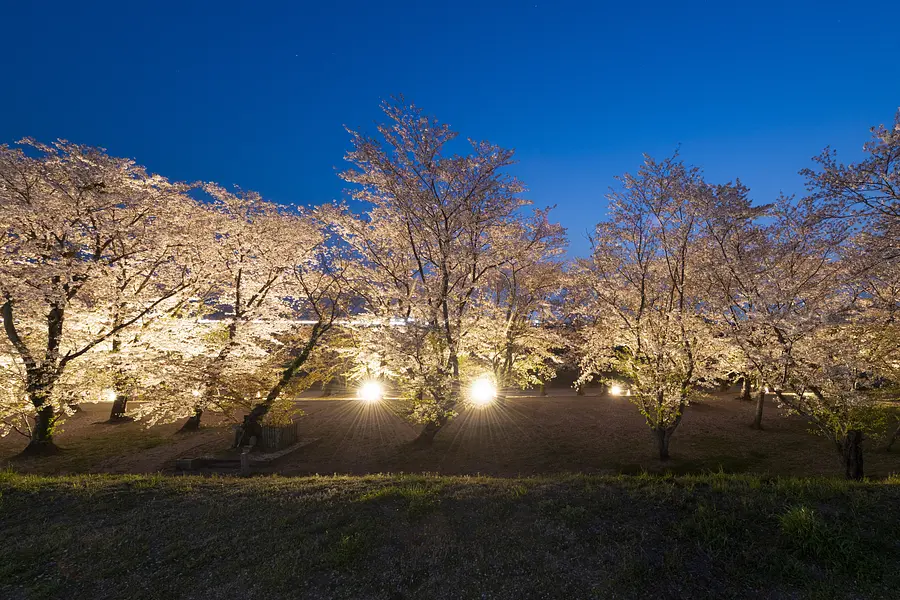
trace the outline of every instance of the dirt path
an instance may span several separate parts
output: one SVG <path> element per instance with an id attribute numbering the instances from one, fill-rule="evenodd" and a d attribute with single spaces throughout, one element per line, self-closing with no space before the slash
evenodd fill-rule
<path id="1" fill-rule="evenodd" d="M 173 434 L 174 442 L 139 451 L 132 454 L 124 454 L 104 460 L 97 464 L 96 471 L 106 473 L 150 473 L 174 470 L 176 459 L 187 457 L 197 457 L 218 452 L 230 443 L 226 430 L 219 428 L 208 428 L 198 432 L 185 435 Z"/>

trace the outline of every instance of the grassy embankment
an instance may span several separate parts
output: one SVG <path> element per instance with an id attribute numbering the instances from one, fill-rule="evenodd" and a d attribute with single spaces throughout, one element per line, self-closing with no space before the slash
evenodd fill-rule
<path id="1" fill-rule="evenodd" d="M 855 483 L 834 479 L 766 478 L 717 474 L 676 477 L 644 476 L 560 476 L 518 479 L 472 477 L 392 476 L 233 479 L 155 476 L 39 476 L 0 474 L 0 597 L 5 598 L 487 598 L 723 598 L 727 597 L 824 598 L 896 598 L 900 585 L 900 479 Z"/>

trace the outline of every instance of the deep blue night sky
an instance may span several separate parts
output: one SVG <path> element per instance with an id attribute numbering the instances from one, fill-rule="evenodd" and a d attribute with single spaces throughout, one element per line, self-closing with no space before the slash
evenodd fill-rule
<path id="1" fill-rule="evenodd" d="M 558 205 L 556 216 L 569 230 L 574 254 L 585 252 L 584 232 L 605 214 L 604 194 L 616 174 L 637 168 L 643 151 L 662 157 L 679 145 L 685 161 L 702 166 L 711 180 L 743 179 L 758 202 L 769 201 L 780 192 L 803 192 L 797 172 L 828 143 L 852 160 L 858 157 L 869 126 L 891 120 L 900 102 L 900 3 L 895 0 L 798 2 L 545 2 L 283 2 L 221 0 L 217 2 L 7 2 L 0 11 L 5 49 L 0 87 L 0 142 L 12 142 L 26 135 L 47 141 L 58 137 L 108 148 L 112 154 L 127 156 L 174 180 L 211 180 L 257 190 L 276 202 L 318 203 L 341 197 L 344 184 L 334 175 L 349 144 L 343 125 L 366 128 L 380 117 L 379 100 L 400 92 L 465 135 L 516 148 L 520 162 L 516 169 L 537 205 Z"/>

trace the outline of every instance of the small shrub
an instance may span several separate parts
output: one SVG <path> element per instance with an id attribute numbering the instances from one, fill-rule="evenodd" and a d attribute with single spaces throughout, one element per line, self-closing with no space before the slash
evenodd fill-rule
<path id="1" fill-rule="evenodd" d="M 793 506 L 778 517 L 782 534 L 787 542 L 800 556 L 820 562 L 824 566 L 833 570 L 849 571 L 858 573 L 866 569 L 868 564 L 857 533 L 837 524 L 829 524 L 817 511 L 805 506 Z"/>
<path id="2" fill-rule="evenodd" d="M 824 523 L 814 510 L 804 506 L 794 506 L 779 516 L 779 520 L 782 533 L 799 549 L 805 551 L 813 551 L 822 538 L 824 530 Z"/>
<path id="3" fill-rule="evenodd" d="M 509 494 L 512 498 L 517 499 L 524 497 L 527 493 L 527 488 L 522 485 L 514 485 L 509 488 Z"/>

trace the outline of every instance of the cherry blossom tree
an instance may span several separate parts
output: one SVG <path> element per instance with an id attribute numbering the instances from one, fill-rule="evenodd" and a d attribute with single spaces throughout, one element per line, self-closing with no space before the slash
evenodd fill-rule
<path id="1" fill-rule="evenodd" d="M 846 165 L 838 161 L 836 153 L 828 148 L 815 159 L 816 167 L 800 171 L 806 177 L 809 196 L 803 200 L 817 207 L 815 223 L 822 229 L 841 231 L 847 240 L 840 249 L 841 270 L 834 294 L 839 299 L 809 350 L 815 358 L 811 362 L 819 368 L 808 371 L 802 370 L 797 392 L 807 392 L 795 397 L 800 411 L 822 416 L 813 419 L 824 422 L 823 433 L 834 441 L 842 457 L 847 477 L 859 478 L 863 476 L 862 443 L 864 432 L 877 430 L 882 411 L 878 410 L 878 396 L 870 389 L 873 381 L 886 380 L 896 387 L 900 373 L 900 328 L 896 322 L 900 304 L 900 113 L 899 109 L 891 126 L 880 125 L 871 129 L 871 138 L 864 146 L 865 157 L 860 162 Z M 900 431 L 899 425 L 892 438 Z"/>
<path id="2" fill-rule="evenodd" d="M 192 413 L 183 426 L 182 431 L 198 430 L 204 409 L 231 395 L 226 382 L 248 377 L 259 368 L 277 332 L 284 331 L 294 316 L 282 293 L 285 279 L 300 260 L 307 244 L 305 223 L 302 219 L 289 217 L 286 211 L 262 199 L 257 193 L 238 190 L 235 194 L 215 184 L 207 184 L 204 188 L 214 201 L 208 206 L 213 228 L 208 242 L 211 246 L 208 269 L 212 273 L 210 289 L 204 301 L 216 310 L 208 320 L 216 323 L 215 334 L 203 336 L 206 347 L 202 360 L 202 393 L 191 401 Z"/>
<path id="3" fill-rule="evenodd" d="M 782 305 L 767 305 L 755 292 L 767 286 L 766 267 L 775 264 L 789 265 L 795 256 L 790 238 L 778 237 L 785 232 L 771 223 L 764 223 L 765 218 L 771 218 L 772 205 L 753 206 L 748 196 L 749 190 L 739 182 L 735 184 L 708 186 L 694 200 L 704 239 L 704 253 L 699 255 L 704 264 L 702 271 L 708 284 L 705 306 L 710 323 L 716 325 L 722 335 L 727 336 L 741 357 L 734 360 L 737 368 L 743 375 L 742 397 L 748 399 L 751 393 L 749 381 L 757 380 L 757 398 L 753 428 L 761 429 L 766 399 L 769 394 L 767 384 L 778 375 L 780 360 L 778 345 L 772 343 L 771 331 L 746 316 L 758 308 L 773 317 L 781 310 Z M 779 238 L 783 242 L 777 256 L 774 249 Z"/>
<path id="4" fill-rule="evenodd" d="M 578 276 L 582 293 L 585 345 L 581 360 L 581 382 L 613 370 L 627 380 L 631 394 L 628 398 L 637 406 L 654 435 L 661 461 L 669 457 L 669 441 L 682 419 L 684 409 L 699 386 L 725 371 L 721 359 L 726 345 L 700 313 L 705 291 L 700 274 L 699 220 L 694 208 L 694 199 L 705 188 L 699 172 L 673 157 L 659 162 L 648 157 L 635 175 L 627 174 L 620 179 L 622 187 L 609 193 L 609 218 L 597 226 L 590 259 L 580 261 Z"/>
<path id="5" fill-rule="evenodd" d="M 170 350 L 167 374 L 145 392 L 139 416 L 153 423 L 170 421 L 188 416 L 183 432 L 198 429 L 202 415 L 209 407 L 224 412 L 258 406 L 257 415 L 261 418 L 288 385 L 335 322 L 346 310 L 342 279 L 345 266 L 339 240 L 313 212 L 275 205 L 252 192 L 230 192 L 212 183 L 203 187 L 213 200 L 204 208 L 210 225 L 205 243 L 206 290 L 199 301 L 177 319 L 161 319 L 158 326 L 182 332 L 179 346 Z"/>
<path id="6" fill-rule="evenodd" d="M 509 235 L 509 229 L 521 223 L 527 202 L 520 194 L 525 188 L 504 170 L 513 163 L 513 151 L 485 142 L 469 140 L 469 154 L 450 154 L 458 134 L 414 106 L 406 106 L 402 99 L 382 105 L 390 123 L 379 126 L 377 138 L 351 131 L 353 149 L 346 155 L 353 168 L 341 174 L 345 181 L 356 185 L 353 196 L 371 207 L 364 218 L 346 218 L 342 233 L 365 262 L 368 283 L 356 292 L 365 299 L 369 317 L 379 322 L 382 335 L 379 363 L 398 377 L 412 404 L 411 419 L 424 425 L 418 442 L 427 444 L 454 415 L 464 396 L 462 388 L 466 380 L 483 375 L 483 369 L 468 359 L 464 342 L 477 321 L 473 312 L 490 277 L 521 251 L 521 237 Z M 539 240 L 556 234 L 544 231 L 536 234 Z M 391 319 L 400 319 L 402 324 L 389 327 Z"/>
<path id="7" fill-rule="evenodd" d="M 900 250 L 900 163 L 900 109 L 898 109 L 892 126 L 881 126 L 871 128 L 871 138 L 863 147 L 866 156 L 861 162 L 846 165 L 838 161 L 836 152 L 828 147 L 818 156 L 814 158 L 815 168 L 802 169 L 801 174 L 806 177 L 810 198 L 822 205 L 822 218 L 849 221 L 864 233 L 870 250 L 877 248 L 886 253 L 885 258 L 893 258 Z"/>
<path id="8" fill-rule="evenodd" d="M 568 341 L 559 331 L 559 294 L 565 283 L 565 275 L 561 259 L 566 243 L 563 228 L 549 222 L 546 211 L 535 211 L 531 220 L 513 224 L 505 234 L 510 237 L 509 246 L 518 249 L 507 262 L 491 272 L 479 295 L 474 327 L 463 344 L 471 358 L 490 369 L 499 388 L 541 386 L 555 377 L 557 369 L 562 362 L 561 353 Z"/>
<path id="9" fill-rule="evenodd" d="M 859 229 L 855 218 L 836 217 L 833 204 L 813 195 L 796 202 L 786 197 L 767 207 L 751 207 L 743 190 L 728 190 L 717 197 L 709 194 L 704 212 L 704 227 L 709 250 L 706 272 L 712 282 L 708 317 L 720 323 L 763 382 L 755 425 L 759 426 L 765 390 L 771 390 L 783 407 L 806 417 L 838 449 L 848 478 L 863 477 L 862 442 L 864 432 L 877 429 L 879 408 L 868 387 L 873 380 L 886 372 L 885 367 L 897 361 L 897 344 L 893 333 L 896 308 L 896 266 L 889 266 L 882 251 L 869 252 L 870 233 Z M 741 198 L 724 211 L 718 199 L 734 192 Z"/>
<path id="10" fill-rule="evenodd" d="M 294 233 L 299 255 L 285 282 L 288 300 L 295 314 L 305 317 L 311 323 L 306 327 L 293 329 L 284 346 L 284 359 L 279 366 L 277 378 L 269 388 L 264 398 L 253 407 L 253 413 L 260 419 L 273 409 L 292 384 L 296 390 L 298 385 L 306 386 L 320 378 L 308 369 L 316 364 L 313 358 L 317 351 L 328 350 L 328 340 L 339 320 L 349 316 L 353 298 L 350 293 L 349 274 L 353 272 L 354 259 L 332 225 L 326 219 L 328 212 L 307 217 L 305 235 L 301 235 L 302 228 L 295 226 Z"/>
<path id="11" fill-rule="evenodd" d="M 192 257 L 183 216 L 194 204 L 184 195 L 185 186 L 171 183 L 161 177 L 148 174 L 132 161 L 108 156 L 101 150 L 60 141 L 48 146 L 25 139 L 24 149 L 0 146 L 0 229 L 3 239 L 0 263 L 0 315 L 3 319 L 6 359 L 22 377 L 21 389 L 34 422 L 26 452 L 37 453 L 53 451 L 53 427 L 66 409 L 57 385 L 72 362 L 85 356 L 100 344 L 118 335 L 193 284 Z"/>
<path id="12" fill-rule="evenodd" d="M 885 366 L 900 361 L 897 338 L 900 333 L 896 324 L 897 295 L 886 307 L 870 290 L 881 285 L 872 279 L 881 268 L 879 257 L 859 249 L 851 240 L 822 271 L 829 276 L 819 281 L 820 286 L 803 285 L 794 311 L 784 321 L 771 324 L 781 352 L 781 376 L 772 383 L 773 390 L 781 403 L 793 412 L 806 416 L 821 434 L 831 441 L 840 455 L 846 476 L 855 480 L 863 477 L 863 441 L 866 435 L 877 434 L 881 428 L 884 414 L 872 387 L 877 380 L 891 373 Z M 896 289 L 896 272 L 892 276 Z M 810 277 L 815 283 L 819 277 Z"/>
<path id="13" fill-rule="evenodd" d="M 854 231 L 852 259 L 860 294 L 868 303 L 870 311 L 881 316 L 876 321 L 882 325 L 869 333 L 869 345 L 881 372 L 895 384 L 900 384 L 900 363 L 896 359 L 895 349 L 900 340 L 895 328 L 897 311 L 900 306 L 899 282 L 900 276 L 900 109 L 891 126 L 880 125 L 871 129 L 871 139 L 864 144 L 865 158 L 857 163 L 846 165 L 838 161 L 836 153 L 828 148 L 815 159 L 817 169 L 803 169 L 811 199 L 824 205 L 823 218 L 844 221 Z"/>

